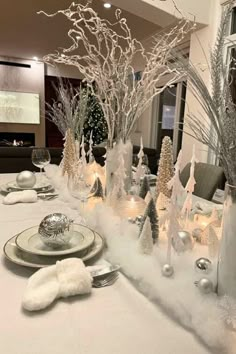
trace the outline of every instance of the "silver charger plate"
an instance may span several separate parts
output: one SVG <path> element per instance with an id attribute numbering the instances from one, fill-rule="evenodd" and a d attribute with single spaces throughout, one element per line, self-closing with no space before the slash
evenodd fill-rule
<path id="1" fill-rule="evenodd" d="M 86 249 L 91 246 L 94 241 L 95 235 L 93 231 L 87 227 L 79 224 L 73 224 L 72 236 L 71 237 L 70 242 L 66 245 L 57 249 L 53 249 L 46 245 L 42 242 L 38 233 L 38 225 L 25 230 L 19 234 L 16 238 L 16 244 L 18 248 L 24 251 L 35 255 L 52 256 L 60 256 L 69 254 L 81 251 Z"/>
<path id="2" fill-rule="evenodd" d="M 41 256 L 35 255 L 25 252 L 21 250 L 17 247 L 15 242 L 17 235 L 7 241 L 5 245 L 3 250 L 6 258 L 10 261 L 16 264 L 27 267 L 34 268 L 41 268 L 49 266 L 55 264 L 57 260 L 62 260 L 67 258 L 72 257 L 72 255 L 60 257 L 55 257 Z M 94 242 L 91 247 L 81 253 L 81 252 L 73 254 L 73 257 L 82 259 L 85 262 L 90 260 L 97 256 L 104 248 L 104 242 L 103 238 L 99 234 L 94 231 L 95 237 Z"/>
<path id="3" fill-rule="evenodd" d="M 36 183 L 33 187 L 29 188 L 22 188 L 17 185 L 16 181 L 13 181 L 9 182 L 5 185 L 8 192 L 15 191 L 30 190 L 34 190 L 37 192 L 39 192 L 51 190 L 53 189 L 52 185 L 47 181 L 37 182 Z"/>

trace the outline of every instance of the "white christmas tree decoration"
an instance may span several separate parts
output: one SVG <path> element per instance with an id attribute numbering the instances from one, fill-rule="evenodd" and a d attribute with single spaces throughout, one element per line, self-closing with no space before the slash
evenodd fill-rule
<path id="1" fill-rule="evenodd" d="M 66 133 L 64 147 L 63 151 L 62 170 L 62 176 L 67 175 L 69 180 L 72 177 L 76 176 L 75 175 L 76 166 L 77 162 L 75 144 L 74 135 L 71 130 L 72 129 L 68 129 Z"/>
<path id="2" fill-rule="evenodd" d="M 92 151 L 93 143 L 93 138 L 92 140 L 93 132 L 92 130 L 90 134 L 89 145 L 89 149 L 87 153 L 87 154 L 89 157 L 89 163 L 92 163 L 94 159 Z"/>
<path id="3" fill-rule="evenodd" d="M 140 184 L 141 179 L 144 177 L 145 173 L 145 172 L 142 166 L 142 163 L 144 155 L 143 148 L 143 143 L 142 138 L 141 136 L 140 145 L 140 149 L 138 155 L 138 160 L 139 158 L 137 169 L 135 173 L 135 181 L 137 186 L 141 185 Z"/>
<path id="4" fill-rule="evenodd" d="M 198 162 L 196 158 L 195 149 L 195 145 L 193 145 L 192 155 L 190 169 L 190 176 L 185 187 L 185 191 L 187 191 L 187 196 L 183 205 L 181 212 L 182 216 L 186 217 L 185 218 L 185 227 L 187 228 L 190 214 L 192 207 L 192 195 L 194 191 L 194 187 L 196 183 L 194 176 L 195 167 L 195 163 Z"/>
<path id="5" fill-rule="evenodd" d="M 139 249 L 141 253 L 149 255 L 152 254 L 153 250 L 153 241 L 152 234 L 151 225 L 149 217 L 146 217 L 146 219 L 141 233 L 139 238 L 138 243 Z"/>
<path id="6" fill-rule="evenodd" d="M 175 171 L 174 175 L 171 180 L 167 183 L 168 188 L 172 190 L 172 193 L 168 210 L 168 223 L 167 236 L 168 240 L 167 255 L 167 263 L 171 265 L 171 256 L 172 238 L 176 240 L 176 245 L 178 245 L 178 231 L 180 230 L 180 226 L 178 220 L 179 216 L 178 203 L 178 198 L 182 193 L 184 189 L 180 181 L 179 176 L 181 167 L 182 159 L 182 151 L 180 151 L 178 155 L 177 161 L 175 165 Z"/>
<path id="7" fill-rule="evenodd" d="M 212 225 L 209 225 L 208 242 L 208 253 L 210 258 L 214 258 L 218 255 L 219 247 L 219 241 L 216 233 Z"/>
<path id="8" fill-rule="evenodd" d="M 84 144 L 84 136 L 83 134 L 81 141 L 81 146 L 80 144 L 81 150 L 81 160 L 82 174 L 84 174 L 85 173 L 87 164 L 86 155 Z"/>
<path id="9" fill-rule="evenodd" d="M 172 178 L 174 174 L 173 156 L 173 152 L 171 139 L 167 136 L 166 135 L 163 139 L 159 163 L 156 185 L 156 196 L 157 200 L 160 194 L 160 197 L 158 203 L 157 201 L 158 206 L 162 209 L 164 209 L 168 200 L 171 196 L 171 189 L 169 189 L 167 184 Z"/>

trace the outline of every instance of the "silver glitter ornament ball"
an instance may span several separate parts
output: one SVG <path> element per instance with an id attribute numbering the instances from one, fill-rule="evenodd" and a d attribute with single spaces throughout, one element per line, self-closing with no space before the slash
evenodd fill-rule
<path id="1" fill-rule="evenodd" d="M 21 188 L 25 188 L 29 189 L 33 187 L 36 183 L 36 178 L 35 174 L 30 171 L 29 171 L 26 170 L 21 172 L 17 175 L 16 180 L 17 185 Z"/>
<path id="2" fill-rule="evenodd" d="M 162 268 L 162 275 L 166 277 L 171 277 L 174 273 L 174 269 L 172 265 L 168 264 L 164 264 Z"/>
<path id="3" fill-rule="evenodd" d="M 184 251 L 191 250 L 193 247 L 193 241 L 191 235 L 188 231 L 179 231 L 176 237 L 172 238 L 172 245 L 176 252 L 179 253 L 186 252 Z"/>
<path id="4" fill-rule="evenodd" d="M 69 219 L 66 215 L 59 213 L 56 213 L 46 216 L 40 223 L 38 232 L 43 243 L 51 248 L 59 248 L 68 244 L 71 238 L 72 234 L 72 223 L 73 221 Z"/>
<path id="5" fill-rule="evenodd" d="M 202 292 L 200 293 L 207 294 L 212 293 L 214 291 L 214 287 L 212 282 L 211 280 L 206 278 L 203 278 L 199 280 L 200 281 L 195 282 L 195 284 L 199 289 Z"/>
<path id="6" fill-rule="evenodd" d="M 206 258 L 202 257 L 198 259 L 197 259 L 195 263 L 195 269 L 197 272 L 205 274 L 209 274 L 212 270 L 212 264 L 210 260 Z"/>

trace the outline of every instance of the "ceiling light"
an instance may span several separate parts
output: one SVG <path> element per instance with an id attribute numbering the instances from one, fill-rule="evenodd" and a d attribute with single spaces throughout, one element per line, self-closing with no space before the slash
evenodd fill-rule
<path id="1" fill-rule="evenodd" d="M 38 61 L 38 57 L 36 55 L 35 57 L 34 55 L 33 60 Z"/>
<path id="2" fill-rule="evenodd" d="M 106 3 L 103 4 L 104 7 L 108 9 L 111 8 L 111 4 L 106 2 Z"/>

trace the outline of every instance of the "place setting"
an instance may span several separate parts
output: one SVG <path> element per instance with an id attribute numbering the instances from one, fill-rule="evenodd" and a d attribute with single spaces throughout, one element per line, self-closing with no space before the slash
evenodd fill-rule
<path id="1" fill-rule="evenodd" d="M 17 174 L 15 180 L 10 181 L 0 186 L 0 193 L 4 196 L 3 203 L 6 204 L 14 204 L 20 202 L 35 202 L 39 199 L 44 200 L 50 200 L 54 199 L 59 195 L 55 192 L 54 188 L 50 182 L 42 172 L 43 168 L 49 164 L 51 159 L 50 154 L 48 149 L 42 148 L 37 148 L 32 150 L 31 159 L 34 166 L 40 168 L 40 173 L 36 175 L 33 171 L 24 170 Z"/>
<path id="2" fill-rule="evenodd" d="M 27 267 L 34 268 L 41 268 L 49 266 L 60 260 L 71 257 L 79 258 L 85 262 L 89 261 L 96 257 L 104 248 L 104 240 L 97 232 L 83 225 L 73 223 L 66 215 L 59 213 L 55 213 L 49 215 L 42 220 L 40 224 L 25 230 L 9 239 L 5 244 L 3 250 L 7 259 L 16 264 Z"/>

